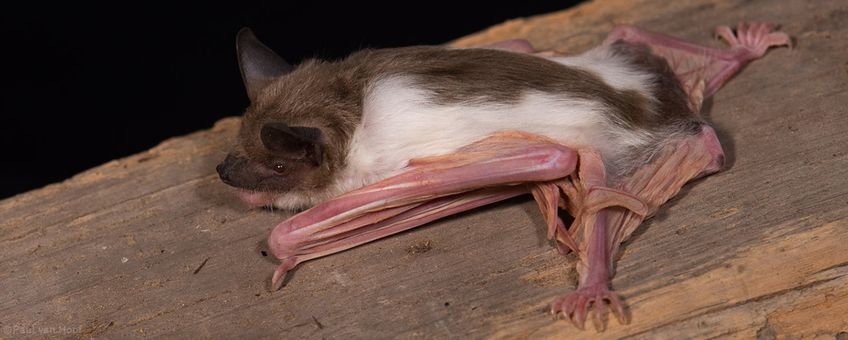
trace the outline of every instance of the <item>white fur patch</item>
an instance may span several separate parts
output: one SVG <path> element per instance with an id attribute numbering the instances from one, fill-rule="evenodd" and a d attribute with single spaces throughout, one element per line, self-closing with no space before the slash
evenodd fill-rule
<path id="1" fill-rule="evenodd" d="M 653 83 L 655 75 L 639 70 L 632 65 L 622 56 L 618 55 L 614 55 L 608 46 L 599 46 L 576 56 L 560 57 L 554 57 L 549 59 L 568 66 L 585 70 L 597 75 L 607 84 L 619 90 L 634 90 L 649 98 L 654 98 L 653 93 Z"/>

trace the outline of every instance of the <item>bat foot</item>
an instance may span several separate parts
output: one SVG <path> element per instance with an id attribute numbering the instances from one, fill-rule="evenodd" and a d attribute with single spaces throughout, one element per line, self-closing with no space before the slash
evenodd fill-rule
<path id="1" fill-rule="evenodd" d="M 558 298 L 553 301 L 550 312 L 558 317 L 561 316 L 568 319 L 578 328 L 582 330 L 585 329 L 585 323 L 586 319 L 589 315 L 589 309 L 592 308 L 591 319 L 596 331 L 601 332 L 605 330 L 607 317 L 608 313 L 607 309 L 610 308 L 620 324 L 628 324 L 630 321 L 626 313 L 624 305 L 619 298 L 617 293 L 609 289 L 604 285 L 592 285 L 579 288 L 575 291 Z"/>
<path id="2" fill-rule="evenodd" d="M 791 39 L 785 32 L 772 32 L 773 28 L 772 24 L 764 22 L 752 22 L 750 23 L 740 22 L 737 27 L 735 33 L 729 26 L 720 26 L 716 28 L 715 32 L 717 36 L 723 39 L 734 49 L 744 51 L 743 57 L 748 60 L 762 57 L 769 47 L 778 46 L 787 46 L 791 47 Z"/>

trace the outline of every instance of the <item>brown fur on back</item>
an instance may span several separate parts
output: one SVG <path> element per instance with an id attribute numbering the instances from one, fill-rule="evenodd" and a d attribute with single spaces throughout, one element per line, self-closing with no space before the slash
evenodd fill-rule
<path id="1" fill-rule="evenodd" d="M 432 92 L 432 99 L 438 104 L 471 103 L 496 103 L 513 104 L 519 102 L 526 90 L 535 90 L 553 94 L 565 93 L 574 98 L 601 101 L 611 108 L 608 113 L 630 128 L 656 129 L 680 120 L 688 120 L 694 117 L 686 105 L 686 96 L 676 77 L 664 59 L 654 56 L 645 46 L 635 46 L 624 43 L 616 43 L 611 47 L 615 53 L 626 56 L 637 68 L 656 75 L 655 94 L 658 106 L 654 106 L 651 99 L 633 91 L 614 89 L 593 73 L 532 55 L 491 49 L 451 49 L 427 46 L 363 51 L 356 53 L 343 62 L 353 65 L 362 65 L 363 73 L 367 76 L 402 74 L 412 75 L 419 85 Z"/>

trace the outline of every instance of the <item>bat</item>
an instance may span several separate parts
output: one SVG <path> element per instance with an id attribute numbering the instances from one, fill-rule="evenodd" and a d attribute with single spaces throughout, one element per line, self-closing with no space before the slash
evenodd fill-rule
<path id="1" fill-rule="evenodd" d="M 527 40 L 512 40 L 470 49 L 424 46 L 359 51 L 340 61 L 309 60 L 293 68 L 245 28 L 236 37 L 241 74 L 251 103 L 245 112 L 236 145 L 217 169 L 223 182 L 238 189 L 238 195 L 248 204 L 298 210 L 308 208 L 275 226 L 268 239 L 271 252 L 281 261 L 272 278 L 272 286 L 279 290 L 287 271 L 304 261 L 335 253 L 463 211 L 528 193 L 536 200 L 546 223 L 547 235 L 561 253 L 577 253 L 578 288 L 552 302 L 551 313 L 568 319 L 581 330 L 587 318 L 602 332 L 609 309 L 623 325 L 630 321 L 624 305 L 609 284 L 615 268 L 612 260 L 619 247 L 645 219 L 649 218 L 688 181 L 720 171 L 725 157 L 714 129 L 700 116 L 701 105 L 749 62 L 763 56 L 769 47 L 791 44 L 790 37 L 764 22 L 717 27 L 716 33 L 731 46 L 727 49 L 705 47 L 630 26 L 617 26 L 600 46 L 577 55 L 535 50 Z M 558 215 L 562 209 L 574 218 L 568 228 Z"/>

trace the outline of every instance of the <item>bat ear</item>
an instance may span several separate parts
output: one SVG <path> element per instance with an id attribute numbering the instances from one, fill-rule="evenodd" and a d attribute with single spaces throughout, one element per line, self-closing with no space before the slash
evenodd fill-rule
<path id="1" fill-rule="evenodd" d="M 322 133 L 320 129 L 311 127 L 290 126 L 283 123 L 267 123 L 261 128 L 260 137 L 263 145 L 268 149 L 284 157 L 299 159 L 306 159 L 316 165 L 321 164 L 322 154 L 321 150 L 322 138 Z"/>
<path id="2" fill-rule="evenodd" d="M 286 61 L 272 50 L 257 39 L 250 28 L 245 27 L 238 32 L 236 40 L 236 47 L 241 75 L 249 97 L 253 103 L 262 89 L 275 79 L 290 72 L 293 68 Z"/>

